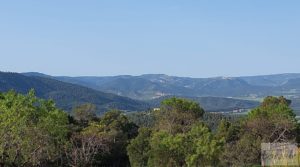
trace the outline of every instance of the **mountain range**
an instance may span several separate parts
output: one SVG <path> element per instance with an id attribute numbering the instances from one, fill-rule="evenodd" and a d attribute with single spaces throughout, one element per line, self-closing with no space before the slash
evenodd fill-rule
<path id="1" fill-rule="evenodd" d="M 277 96 L 282 95 L 291 98 L 300 98 L 300 74 L 283 74 L 259 76 L 241 77 L 225 77 L 203 78 L 198 78 L 178 77 L 161 74 L 150 74 L 138 76 L 132 76 L 128 75 L 105 77 L 73 77 L 59 76 L 55 77 L 37 73 L 26 73 L 23 75 L 32 76 L 39 76 L 50 77 L 61 81 L 88 87 L 96 90 L 128 97 L 139 100 L 149 100 L 170 95 L 196 97 L 210 96 L 221 97 L 256 98 L 261 98 L 270 95 L 275 95 Z"/>
<path id="2" fill-rule="evenodd" d="M 95 104 L 102 112 L 108 109 L 113 108 L 130 111 L 136 111 L 145 110 L 148 108 L 157 107 L 161 100 L 173 96 L 189 98 L 200 103 L 202 107 L 208 111 L 228 111 L 240 108 L 253 108 L 257 106 L 262 98 L 269 95 L 273 95 L 277 96 L 282 95 L 288 97 L 293 101 L 292 106 L 296 108 L 300 108 L 300 74 L 282 74 L 259 76 L 234 77 L 195 78 L 170 76 L 162 74 L 148 74 L 137 76 L 124 75 L 116 76 L 104 76 L 106 77 L 90 76 L 73 77 L 65 76 L 52 76 L 40 73 L 33 72 L 27 73 L 10 73 L 0 72 L 0 91 L 7 91 L 12 89 L 25 94 L 29 89 L 34 88 L 38 96 L 43 98 L 52 99 L 56 102 L 59 107 L 69 111 L 76 105 L 89 102 Z"/>

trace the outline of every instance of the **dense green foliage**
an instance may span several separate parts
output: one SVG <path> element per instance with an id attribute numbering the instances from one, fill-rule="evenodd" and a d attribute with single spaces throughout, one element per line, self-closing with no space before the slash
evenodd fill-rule
<path id="1" fill-rule="evenodd" d="M 86 149 L 90 147 L 90 149 L 98 148 L 93 152 L 82 152 L 83 156 L 73 157 L 71 155 L 72 161 L 74 166 L 87 166 L 91 165 L 98 166 L 125 166 L 129 165 L 129 162 L 126 150 L 129 141 L 137 135 L 138 127 L 134 124 L 128 121 L 127 117 L 119 111 L 114 110 L 106 113 L 96 122 L 92 122 L 80 132 L 79 142 L 82 147 L 76 148 L 74 150 L 70 149 L 71 153 L 78 150 Z M 82 157 L 89 157 L 87 162 L 85 162 L 85 158 Z M 75 134 L 77 138 L 78 141 L 78 134 Z M 83 144 L 87 142 L 93 142 L 91 143 Z"/>
<path id="2" fill-rule="evenodd" d="M 14 166 L 30 166 L 41 165 L 47 162 L 54 163 L 60 161 L 62 153 L 62 149 L 66 142 L 67 142 L 68 124 L 67 114 L 60 110 L 56 109 L 54 103 L 51 101 L 47 101 L 36 98 L 33 91 L 30 92 L 26 95 L 21 95 L 12 91 L 0 96 L 0 165 L 2 164 Z"/>
<path id="3" fill-rule="evenodd" d="M 222 148 L 223 140 L 216 140 L 213 134 L 207 126 L 200 122 L 200 120 L 204 113 L 204 110 L 195 102 L 183 99 L 171 98 L 163 101 L 159 110 L 154 112 L 155 123 L 152 129 L 144 128 L 140 129 L 138 137 L 133 139 L 127 149 L 130 160 L 132 166 L 204 166 L 217 164 L 218 160 L 218 155 Z"/>
<path id="4" fill-rule="evenodd" d="M 96 106 L 90 103 L 88 103 L 81 105 L 77 106 L 73 109 L 73 113 L 72 113 L 75 120 L 84 125 L 87 125 L 90 121 L 97 120 L 96 110 Z"/>
<path id="5" fill-rule="evenodd" d="M 155 121 L 154 112 L 150 110 L 151 111 L 137 112 L 131 112 L 126 114 L 126 115 L 130 121 L 134 122 L 134 123 L 140 127 L 153 127 L 155 123 Z"/>
<path id="6" fill-rule="evenodd" d="M 103 166 L 129 166 L 140 167 L 151 166 L 155 167 L 176 166 L 180 167 L 195 166 L 260 166 L 261 143 L 289 142 L 294 143 L 299 141 L 299 125 L 295 119 L 295 115 L 290 107 L 290 101 L 282 97 L 267 97 L 260 106 L 253 110 L 247 115 L 243 117 L 231 117 L 218 114 L 206 114 L 197 102 L 179 98 L 171 98 L 163 101 L 159 109 L 142 113 L 127 114 L 117 110 L 110 110 L 98 118 L 95 113 L 96 106 L 89 103 L 74 107 L 72 115 L 57 109 L 53 101 L 40 99 L 36 97 L 33 91 L 25 95 L 11 91 L 0 95 L 0 166 L 67 166 L 76 167 Z"/>
<path id="7" fill-rule="evenodd" d="M 165 99 L 161 104 L 161 108 L 155 113 L 156 121 L 156 129 L 162 130 L 172 134 L 181 133 L 188 131 L 194 123 L 198 122 L 201 117 L 203 116 L 204 112 L 204 110 L 200 107 L 198 103 L 184 99 L 176 98 Z"/>
<path id="8" fill-rule="evenodd" d="M 133 166 L 251 166 L 260 165 L 261 155 L 261 143 L 289 142 L 294 143 L 299 137 L 299 126 L 296 121 L 295 115 L 290 107 L 290 101 L 282 97 L 267 97 L 260 106 L 250 112 L 247 116 L 239 117 L 223 116 L 219 114 L 203 114 L 201 108 L 193 102 L 182 99 L 173 98 L 165 100 L 162 104 L 160 110 L 154 112 L 155 122 L 151 129 L 142 129 L 136 139 L 132 140 L 128 148 L 128 155 Z"/>
<path id="9" fill-rule="evenodd" d="M 267 97 L 259 107 L 251 111 L 245 119 L 240 120 L 238 125 L 227 123 L 221 123 L 219 130 L 219 137 L 221 136 L 225 137 L 226 141 L 224 149 L 224 153 L 221 161 L 228 166 L 246 166 L 259 165 L 261 160 L 261 143 L 295 143 L 299 135 L 298 130 L 298 124 L 292 111 L 289 107 L 290 102 L 282 97 L 277 98 L 275 97 Z"/>
<path id="10" fill-rule="evenodd" d="M 130 157 L 131 166 L 136 167 L 146 167 L 148 164 L 148 160 L 150 156 L 150 142 L 152 131 L 151 129 L 147 128 L 140 128 L 138 132 L 139 135 L 134 139 L 130 141 L 132 142 L 130 144 L 127 148 L 128 152 L 129 159 Z"/>

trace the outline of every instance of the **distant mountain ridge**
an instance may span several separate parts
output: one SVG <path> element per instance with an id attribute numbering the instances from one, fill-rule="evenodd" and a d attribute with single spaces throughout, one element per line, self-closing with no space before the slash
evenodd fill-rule
<path id="1" fill-rule="evenodd" d="M 96 77 L 75 77 L 59 76 L 55 77 L 46 75 L 43 77 L 51 77 L 61 81 L 80 85 L 104 92 L 117 94 L 118 95 L 140 100 L 149 100 L 170 95 L 196 97 L 207 96 L 230 97 L 264 97 L 270 95 L 284 95 L 288 97 L 296 98 L 300 97 L 300 85 L 296 83 L 294 84 L 300 78 L 300 74 L 280 74 L 260 76 L 236 77 L 225 77 L 203 78 L 194 78 L 170 76 L 162 74 L 148 74 L 137 76 L 124 75 L 122 76 Z M 33 73 L 27 73 L 24 75 L 33 75 Z"/>
<path id="2" fill-rule="evenodd" d="M 277 86 L 281 86 L 288 82 L 289 80 L 293 79 L 300 78 L 300 73 L 288 73 L 284 74 L 277 74 L 269 75 L 253 76 L 239 77 L 244 80 L 250 84 L 252 85 L 267 86 L 272 86 L 276 87 Z"/>

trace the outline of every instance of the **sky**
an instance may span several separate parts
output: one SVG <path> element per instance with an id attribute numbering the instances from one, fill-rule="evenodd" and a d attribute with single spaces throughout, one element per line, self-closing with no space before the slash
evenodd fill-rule
<path id="1" fill-rule="evenodd" d="M 32 71 L 55 75 L 82 76 L 94 76 L 156 74 L 163 74 L 192 77 L 237 76 L 256 75 L 282 73 L 300 73 L 300 0 L 173 0 L 63 0 L 40 1 L 36 0 L 12 0 L 0 2 L 0 71 L 27 72 Z"/>

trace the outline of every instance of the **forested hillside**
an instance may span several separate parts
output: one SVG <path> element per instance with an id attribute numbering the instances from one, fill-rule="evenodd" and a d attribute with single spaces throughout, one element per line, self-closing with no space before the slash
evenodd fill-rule
<path id="1" fill-rule="evenodd" d="M 129 98 L 118 96 L 113 94 L 100 92 L 92 89 L 77 85 L 63 82 L 52 79 L 47 77 L 33 76 L 26 76 L 16 73 L 8 73 L 0 72 L 0 91 L 5 92 L 13 89 L 14 90 L 21 93 L 27 93 L 30 89 L 34 89 L 38 97 L 49 99 L 53 99 L 57 103 L 58 107 L 65 109 L 65 110 L 70 111 L 74 106 L 85 103 L 92 103 L 96 105 L 100 113 L 105 111 L 110 108 L 114 108 L 124 110 L 137 111 L 147 109 L 148 105 L 146 103 L 135 100 Z"/>

